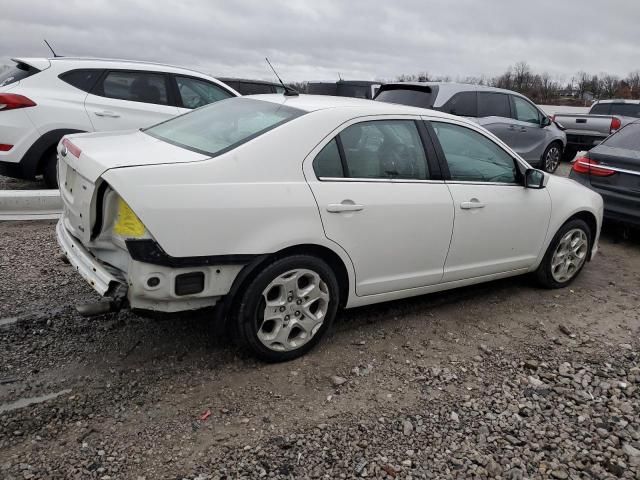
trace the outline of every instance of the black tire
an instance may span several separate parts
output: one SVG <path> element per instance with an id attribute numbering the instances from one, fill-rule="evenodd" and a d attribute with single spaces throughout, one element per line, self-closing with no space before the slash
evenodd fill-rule
<path id="1" fill-rule="evenodd" d="M 316 346 L 330 328 L 335 318 L 340 299 L 339 294 L 340 290 L 336 276 L 330 266 L 321 259 L 310 255 L 299 254 L 274 260 L 268 264 L 242 289 L 231 313 L 235 338 L 239 345 L 251 354 L 261 360 L 269 362 L 280 362 L 292 360 L 303 355 Z M 324 318 L 318 330 L 301 346 L 291 350 L 277 351 L 266 346 L 258 337 L 258 333 L 263 324 L 265 304 L 263 293 L 270 284 L 281 275 L 296 269 L 309 270 L 317 274 L 326 287 L 329 297 Z"/>
<path id="2" fill-rule="evenodd" d="M 570 162 L 574 159 L 577 153 L 577 148 L 566 146 L 562 154 L 562 161 Z"/>
<path id="3" fill-rule="evenodd" d="M 43 178 L 46 186 L 50 189 L 58 189 L 57 174 L 57 152 L 54 148 L 53 151 L 50 151 L 45 154 L 43 159 L 44 163 L 42 173 L 43 171 Z"/>
<path id="4" fill-rule="evenodd" d="M 558 231 L 551 242 L 538 268 L 534 273 L 538 281 L 543 287 L 551 289 L 563 288 L 570 284 L 580 273 L 586 262 L 591 250 L 593 238 L 592 232 L 586 222 L 580 219 L 573 219 L 564 224 Z M 574 229 L 580 229 L 586 234 L 587 242 L 587 247 L 586 258 L 577 270 L 572 275 L 567 281 L 559 281 L 554 278 L 552 271 L 552 260 L 555 252 L 561 240 L 567 233 Z"/>
<path id="5" fill-rule="evenodd" d="M 562 149 L 562 144 L 558 142 L 552 142 L 545 150 L 542 156 L 541 162 L 541 166 L 544 171 L 548 173 L 554 173 L 557 169 L 560 163 L 563 154 Z"/>

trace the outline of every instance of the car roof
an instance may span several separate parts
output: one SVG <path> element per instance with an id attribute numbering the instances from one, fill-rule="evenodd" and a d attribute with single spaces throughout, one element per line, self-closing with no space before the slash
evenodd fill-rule
<path id="1" fill-rule="evenodd" d="M 484 91 L 505 93 L 514 94 L 518 94 L 518 92 L 500 88 L 481 85 L 452 82 L 388 82 L 383 85 L 384 87 L 391 86 L 396 86 L 409 85 L 415 87 L 431 87 L 438 86 L 440 89 L 445 88 L 458 91 Z"/>
<path id="2" fill-rule="evenodd" d="M 419 115 L 442 118 L 453 119 L 458 121 L 462 118 L 442 112 L 406 105 L 381 102 L 359 98 L 335 96 L 302 94 L 291 96 L 287 96 L 283 94 L 263 94 L 261 95 L 251 95 L 252 99 L 265 101 L 282 104 L 308 112 L 318 111 L 318 110 L 342 108 L 347 109 L 359 109 L 364 113 L 368 115 L 400 115 L 404 114 L 411 115 Z"/>
<path id="3" fill-rule="evenodd" d="M 97 58 L 85 57 L 59 57 L 43 58 L 13 58 L 12 60 L 16 62 L 21 62 L 30 65 L 45 65 L 47 62 L 52 65 L 77 65 L 83 68 L 107 68 L 111 67 L 126 68 L 137 68 L 152 71 L 163 71 L 171 73 L 194 73 L 198 75 L 214 78 L 213 76 L 199 71 L 182 67 L 167 64 L 152 62 L 122 59 Z"/>
<path id="4" fill-rule="evenodd" d="M 228 77 L 215 77 L 219 80 L 223 82 L 239 82 L 264 85 L 269 85 L 281 87 L 281 84 L 277 82 L 267 80 L 253 79 L 244 78 Z"/>

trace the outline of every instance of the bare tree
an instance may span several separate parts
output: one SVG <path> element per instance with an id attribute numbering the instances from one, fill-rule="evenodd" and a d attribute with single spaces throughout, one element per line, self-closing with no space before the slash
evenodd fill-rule
<path id="1" fill-rule="evenodd" d="M 602 74 L 600 79 L 601 83 L 601 96 L 608 98 L 612 98 L 614 97 L 619 86 L 620 80 L 617 76 L 609 74 Z"/>

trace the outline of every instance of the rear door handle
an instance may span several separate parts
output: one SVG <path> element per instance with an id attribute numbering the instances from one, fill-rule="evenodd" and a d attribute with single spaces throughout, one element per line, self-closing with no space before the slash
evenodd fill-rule
<path id="1" fill-rule="evenodd" d="M 473 209 L 484 208 L 485 204 L 474 198 L 469 201 L 461 202 L 460 207 L 462 209 Z"/>
<path id="2" fill-rule="evenodd" d="M 516 128 L 516 126 L 512 124 L 513 125 L 509 125 L 509 130 L 515 130 Z"/>
<path id="3" fill-rule="evenodd" d="M 330 213 L 334 213 L 351 212 L 360 211 L 364 209 L 364 205 L 352 203 L 341 203 L 339 204 L 331 204 L 327 205 L 327 211 Z"/>
<path id="4" fill-rule="evenodd" d="M 523 132 L 527 132 L 527 128 L 525 127 L 520 127 L 520 131 Z"/>
<path id="5" fill-rule="evenodd" d="M 121 116 L 111 111 L 100 111 L 98 112 L 94 112 L 96 116 L 103 117 L 115 118 L 119 118 Z"/>

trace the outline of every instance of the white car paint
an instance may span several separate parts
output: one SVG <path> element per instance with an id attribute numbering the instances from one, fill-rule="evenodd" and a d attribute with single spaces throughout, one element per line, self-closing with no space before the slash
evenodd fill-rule
<path id="1" fill-rule="evenodd" d="M 97 236 L 91 234 L 104 183 L 127 202 L 162 250 L 172 257 L 267 255 L 292 247 L 314 245 L 333 251 L 344 265 L 348 278 L 346 307 L 352 307 L 396 299 L 535 271 L 555 233 L 576 212 L 592 214 L 597 226 L 592 251 L 595 255 L 602 216 L 602 197 L 574 182 L 546 174 L 546 188 L 535 190 L 519 185 L 494 185 L 476 182 L 372 180 L 319 181 L 311 165 L 317 153 L 338 133 L 351 124 L 372 119 L 423 119 L 456 124 L 479 132 L 510 154 L 522 169 L 530 168 L 512 149 L 474 122 L 442 113 L 406 106 L 346 98 L 267 95 L 253 97 L 259 101 L 281 103 L 308 112 L 214 158 L 159 141 L 143 132 L 79 135 L 66 137 L 82 151 L 79 160 L 67 154 L 58 173 L 61 183 L 68 175 L 78 193 L 63 192 L 65 210 L 58 231 L 66 246 L 70 237 L 74 248 L 63 248 L 74 264 L 74 250 L 82 257 L 108 258 L 120 268 L 108 272 L 114 282 L 141 284 L 136 273 L 143 267 L 122 247 L 112 243 L 107 229 Z M 130 305 L 168 311 L 194 308 L 190 298 L 155 298 L 151 305 L 131 289 L 128 293 Z M 222 273 L 209 304 L 214 304 L 230 290 L 239 264 L 216 265 Z M 361 211 L 328 212 L 329 205 L 350 204 L 363 205 Z M 481 209 L 463 209 L 461 204 L 476 199 L 486 205 Z M 90 269 L 84 276 L 91 283 Z M 183 272 L 177 266 L 171 275 Z"/>

